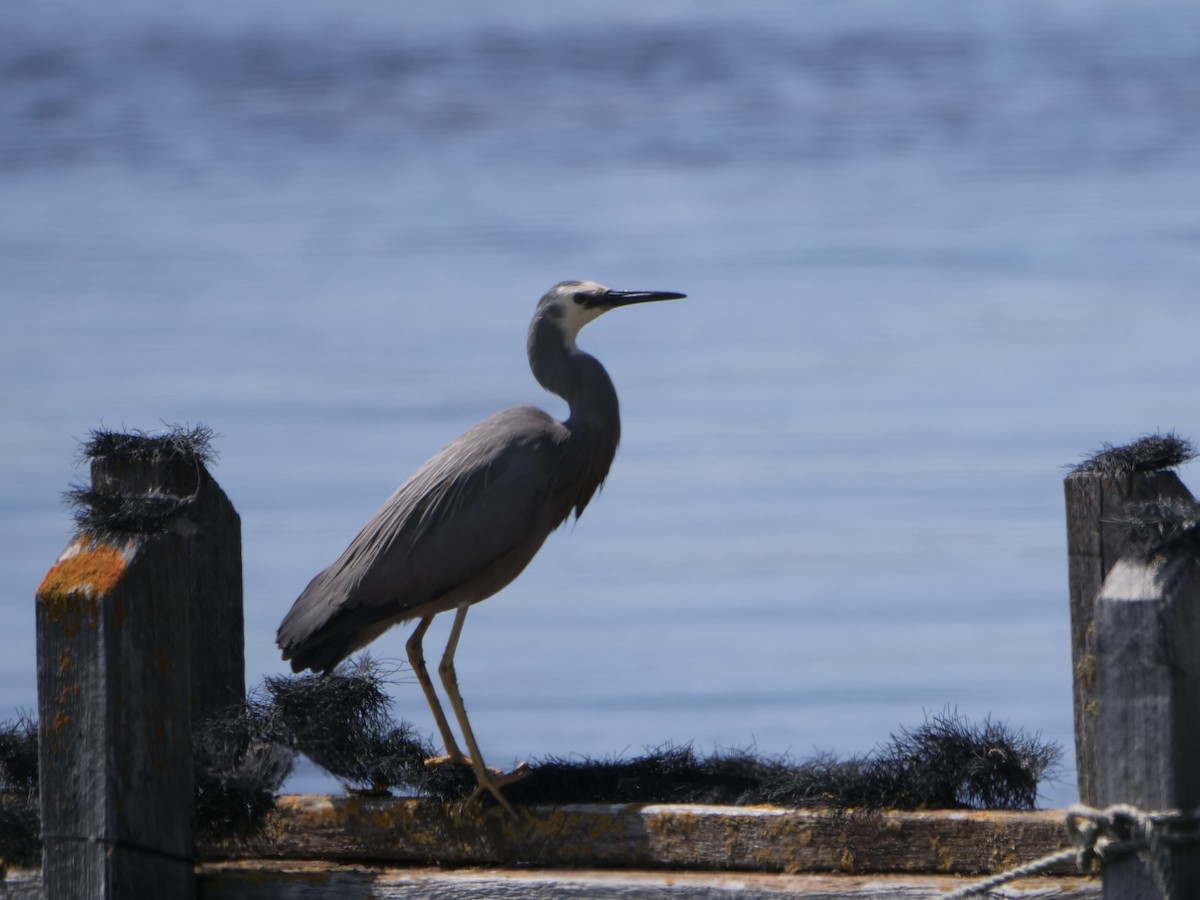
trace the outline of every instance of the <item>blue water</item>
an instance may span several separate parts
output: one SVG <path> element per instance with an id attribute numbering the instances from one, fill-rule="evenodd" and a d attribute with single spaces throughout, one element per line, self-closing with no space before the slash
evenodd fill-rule
<path id="1" fill-rule="evenodd" d="M 514 586 L 471 612 L 457 662 L 462 686 L 489 763 L 552 755 L 633 753 L 670 741 L 775 753 L 866 753 L 892 731 L 950 706 L 971 718 L 994 717 L 1066 745 L 1065 764 L 1044 803 L 1074 799 L 1061 468 L 1102 445 L 1165 429 L 1200 437 L 1194 362 L 1200 307 L 1200 6 L 1182 2 L 750 2 L 733 5 L 617 0 L 584 11 L 540 0 L 501 4 L 224 0 L 179 10 L 156 3 L 8 0 L 0 49 L 0 511 L 0 713 L 35 706 L 33 591 L 72 532 L 60 492 L 86 477 L 76 458 L 89 429 L 204 422 L 218 431 L 216 476 L 243 515 L 248 678 L 282 672 L 272 634 L 290 603 L 403 478 L 457 433 L 499 408 L 531 401 L 564 412 L 527 374 L 523 335 L 537 296 L 566 277 L 689 293 L 689 300 L 622 311 L 588 327 L 579 342 L 606 363 L 622 397 L 625 438 L 607 486 L 578 523 L 561 530 Z M 399 673 L 394 712 L 433 733 L 418 689 Z M 378 640 L 375 656 L 401 658 L 403 633 Z M 306 771 L 296 789 L 324 784 Z"/>

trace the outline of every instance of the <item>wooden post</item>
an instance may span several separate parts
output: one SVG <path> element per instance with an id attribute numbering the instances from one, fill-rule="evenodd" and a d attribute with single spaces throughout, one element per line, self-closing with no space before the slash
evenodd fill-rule
<path id="1" fill-rule="evenodd" d="M 1093 806 L 1100 805 L 1097 790 L 1097 709 L 1094 604 L 1107 574 L 1124 552 L 1123 529 L 1111 523 L 1129 503 L 1153 500 L 1160 497 L 1180 497 L 1190 499 L 1192 495 L 1172 471 L 1153 471 L 1112 474 L 1093 471 L 1076 471 L 1065 479 L 1072 657 L 1073 670 L 1075 741 L 1080 802 Z"/>
<path id="2" fill-rule="evenodd" d="M 185 538 L 189 572 L 188 603 L 190 622 L 192 724 L 230 705 L 245 700 L 243 595 L 240 518 L 231 502 L 200 460 L 176 456 L 137 458 L 109 455 L 92 458 L 92 488 L 101 493 L 133 496 L 164 495 L 188 499 L 172 522 L 173 528 Z"/>
<path id="3" fill-rule="evenodd" d="M 1200 567 L 1189 557 L 1159 557 L 1147 563 L 1124 557 L 1113 566 L 1095 603 L 1099 758 L 1097 789 L 1099 805 L 1130 804 L 1144 811 L 1177 809 L 1190 814 L 1200 803 Z M 1103 867 L 1104 897 L 1125 900 L 1158 900 L 1165 895 L 1156 885 L 1151 865 L 1158 862 L 1174 897 L 1200 897 L 1200 844 L 1169 845 L 1148 856 L 1124 856 Z"/>
<path id="4" fill-rule="evenodd" d="M 199 426 L 189 433 L 178 429 L 161 438 L 98 432 L 84 451 L 91 460 L 92 489 L 74 492 L 81 505 L 79 532 L 48 574 L 37 594 L 40 789 L 45 897 L 118 900 L 152 897 L 194 897 L 192 729 L 200 719 L 244 698 L 243 621 L 239 516 L 205 467 L 208 431 Z"/>
<path id="5" fill-rule="evenodd" d="M 170 533 L 154 537 L 134 536 L 119 542 L 77 535 L 47 575 L 37 594 L 40 794 L 43 836 L 43 873 L 46 900 L 109 900 L 157 897 L 186 898 L 194 896 L 191 813 L 193 800 L 187 611 L 188 572 L 185 540 Z"/>

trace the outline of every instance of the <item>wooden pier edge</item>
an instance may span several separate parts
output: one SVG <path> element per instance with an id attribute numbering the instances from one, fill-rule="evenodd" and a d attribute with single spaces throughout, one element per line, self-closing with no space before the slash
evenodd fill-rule
<path id="1" fill-rule="evenodd" d="M 262 833 L 250 839 L 199 844 L 196 857 L 205 863 L 237 859 L 328 860 L 408 865 L 566 867 L 779 872 L 891 872 L 978 875 L 998 872 L 1064 848 L 1067 844 L 1062 811 L 999 812 L 965 811 L 834 811 L 682 804 L 587 804 L 523 808 L 517 820 L 495 807 L 482 812 L 428 799 L 311 795 L 283 795 Z M 1069 863 L 1053 871 L 1058 875 L 1075 874 Z"/>
<path id="2" fill-rule="evenodd" d="M 942 900 L 949 891 L 971 884 L 971 880 L 955 876 L 721 873 L 643 871 L 555 870 L 393 868 L 322 863 L 263 862 L 206 864 L 197 871 L 200 900 L 374 900 L 560 900 L 565 897 L 593 900 L 781 900 L 792 897 L 820 900 Z M 1007 900 L 1102 900 L 1099 881 L 1080 878 L 1035 878 L 1007 884 L 1002 895 Z M 262 888 L 263 883 L 286 885 L 286 892 L 266 893 Z"/>
<path id="3" fill-rule="evenodd" d="M 248 839 L 199 843 L 196 891 L 200 900 L 327 900 L 338 898 L 518 897 L 525 898 L 576 896 L 646 900 L 687 897 L 752 899 L 788 896 L 840 898 L 933 898 L 978 879 L 1062 850 L 1067 844 L 1063 811 L 997 812 L 963 811 L 842 811 L 657 804 L 589 804 L 524 808 L 516 820 L 497 809 L 478 811 L 426 799 L 284 795 L 261 835 Z M 1042 876 L 1005 886 L 1005 897 L 1100 899 L 1100 879 L 1079 877 L 1069 862 Z M 11 871 L 0 897 L 42 898 L 35 885 Z"/>
<path id="4" fill-rule="evenodd" d="M 565 897 L 593 900 L 780 900 L 791 897 L 826 900 L 943 900 L 949 891 L 969 885 L 972 880 L 959 876 L 714 873 L 646 871 L 467 869 L 448 870 L 428 867 L 392 867 L 312 861 L 271 861 L 258 860 L 202 864 L 196 868 L 198 900 L 498 900 L 560 900 Z M 1100 884 L 1096 879 L 1052 877 L 1023 879 L 1005 886 L 1001 895 L 1007 900 L 1102 900 Z M 7 881 L 0 883 L 0 897 L 4 900 L 43 900 L 38 870 L 9 871 Z"/>

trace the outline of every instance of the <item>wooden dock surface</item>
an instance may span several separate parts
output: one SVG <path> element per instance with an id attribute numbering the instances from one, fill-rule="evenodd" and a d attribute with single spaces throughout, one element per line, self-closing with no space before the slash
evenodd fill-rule
<path id="1" fill-rule="evenodd" d="M 424 799 L 289 795 L 281 798 L 263 833 L 251 839 L 202 844 L 197 848 L 202 862 L 255 858 L 452 866 L 505 866 L 744 871 L 775 873 L 811 872 L 991 874 L 1063 849 L 1067 844 L 1062 812 L 898 811 L 843 811 L 663 804 L 588 804 L 523 808 L 516 820 L 497 807 L 482 809 Z M 1072 865 L 1058 867 L 1054 875 L 1074 875 Z"/>

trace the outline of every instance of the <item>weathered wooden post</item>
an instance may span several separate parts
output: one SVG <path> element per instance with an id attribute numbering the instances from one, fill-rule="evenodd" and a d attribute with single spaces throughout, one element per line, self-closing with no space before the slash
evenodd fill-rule
<path id="1" fill-rule="evenodd" d="M 205 469 L 208 431 L 199 429 L 158 437 L 97 433 L 84 452 L 92 459 L 92 488 L 77 491 L 79 531 L 39 587 L 37 598 L 40 787 L 43 837 L 43 879 L 47 900 L 194 896 L 192 817 L 193 799 L 192 752 L 193 690 L 210 709 L 243 693 L 240 551 L 228 545 L 239 540 L 236 514 Z M 193 628 L 216 644 L 193 653 Z M 214 624 L 237 635 L 211 637 Z M 229 533 L 212 534 L 214 524 Z"/>
<path id="2" fill-rule="evenodd" d="M 91 460 L 92 492 L 116 498 L 163 497 L 180 499 L 170 526 L 185 539 L 188 564 L 188 603 L 191 656 L 190 692 L 193 724 L 231 704 L 242 702 L 245 695 L 243 602 L 240 516 L 207 469 L 209 432 L 203 428 L 184 433 L 176 432 L 160 438 L 119 434 L 98 433 L 85 451 Z"/>
<path id="3" fill-rule="evenodd" d="M 1190 459 L 1192 451 L 1186 442 L 1169 435 L 1149 437 L 1126 447 L 1110 448 L 1077 466 L 1065 480 L 1074 705 L 1075 741 L 1080 802 L 1094 806 L 1100 803 L 1097 791 L 1097 705 L 1094 606 L 1106 575 L 1125 551 L 1123 528 L 1115 521 L 1130 503 L 1173 497 L 1191 499 L 1192 495 L 1173 472 L 1161 471 Z"/>
<path id="4" fill-rule="evenodd" d="M 1145 560 L 1129 555 L 1112 566 L 1095 605 L 1098 720 L 1098 805 L 1128 804 L 1142 811 L 1178 810 L 1190 815 L 1200 804 L 1200 567 L 1189 553 L 1174 553 Z M 1122 856 L 1106 864 L 1103 870 L 1104 897 L 1125 900 L 1200 897 L 1200 842 L 1186 843 L 1153 845 L 1143 854 Z"/>
<path id="5" fill-rule="evenodd" d="M 45 896 L 47 900 L 192 896 L 192 785 L 186 613 L 187 570 L 184 542 L 178 535 L 130 535 L 120 540 L 79 534 L 44 579 L 37 596 L 40 782 Z"/>

